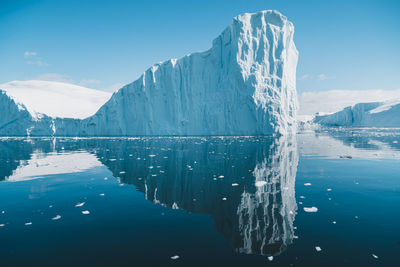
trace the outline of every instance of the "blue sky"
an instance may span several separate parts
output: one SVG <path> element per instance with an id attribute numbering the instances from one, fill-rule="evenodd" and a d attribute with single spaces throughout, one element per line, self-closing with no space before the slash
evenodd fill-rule
<path id="1" fill-rule="evenodd" d="M 226 27 L 237 14 L 268 9 L 276 9 L 288 17 L 295 25 L 295 42 L 300 53 L 298 68 L 298 92 L 338 89 L 353 90 L 376 89 L 400 89 L 400 0 L 354 1 L 345 0 L 329 1 L 270 1 L 233 0 L 227 1 L 210 0 L 194 1 L 163 0 L 157 1 L 62 1 L 15 1 L 0 0 L 0 83 L 16 80 L 37 79 L 59 80 L 79 84 L 95 89 L 109 90 L 131 82 L 138 78 L 142 72 L 153 64 L 171 58 L 178 58 L 192 52 L 207 50 L 211 45 L 212 40 Z"/>

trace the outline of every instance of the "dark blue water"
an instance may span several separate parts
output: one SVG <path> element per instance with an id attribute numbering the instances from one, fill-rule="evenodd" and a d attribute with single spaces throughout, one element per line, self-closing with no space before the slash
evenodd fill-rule
<path id="1" fill-rule="evenodd" d="M 276 139 L 267 137 L 210 138 L 54 139 L 26 139 L 6 138 L 0 139 L 0 266 L 266 266 L 400 266 L 400 134 L 395 131 L 346 130 L 340 131 L 301 133 L 294 137 Z M 313 208 L 314 212 L 306 212 L 303 208 Z"/>

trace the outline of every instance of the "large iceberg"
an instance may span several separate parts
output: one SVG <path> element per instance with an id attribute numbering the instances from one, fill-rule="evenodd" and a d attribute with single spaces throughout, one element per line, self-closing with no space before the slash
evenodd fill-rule
<path id="1" fill-rule="evenodd" d="M 315 117 L 314 122 L 325 126 L 370 127 L 400 127 L 400 99 L 381 102 L 361 103 L 355 104 L 357 105 L 347 107 L 340 111 L 332 114 L 317 116 Z"/>
<path id="2" fill-rule="evenodd" d="M 30 135 L 75 136 L 113 136 L 176 135 L 180 136 L 197 135 L 268 135 L 273 134 L 284 135 L 294 131 L 297 104 L 296 83 L 296 70 L 298 55 L 293 39 L 294 29 L 293 24 L 277 11 L 268 10 L 255 13 L 246 13 L 235 17 L 230 25 L 213 42 L 211 49 L 201 53 L 194 53 L 179 59 L 173 59 L 152 66 L 137 80 L 125 86 L 115 93 L 94 115 L 84 119 L 71 118 L 67 119 L 55 118 L 50 114 L 43 114 L 42 120 L 29 120 L 29 123 L 13 126 L 15 124 L 20 124 L 20 120 L 11 120 L 0 122 L 0 135 L 15 135 L 12 129 L 19 128 L 18 134 L 25 132 Z M 0 103 L 1 113 L 9 113 L 8 107 Z M 24 125 L 38 130 L 24 130 Z M 1 129 L 5 125 L 8 130 Z"/>
<path id="3" fill-rule="evenodd" d="M 111 135 L 115 136 L 136 135 L 244 135 L 285 134 L 293 129 L 297 102 L 296 87 L 296 69 L 298 54 L 293 40 L 294 26 L 284 16 L 275 11 L 262 11 L 257 13 L 245 13 L 234 18 L 232 23 L 213 42 L 212 48 L 202 53 L 194 53 L 179 59 L 174 59 L 152 66 L 137 80 L 116 92 L 106 104 L 93 116 L 83 122 L 81 135 Z"/>

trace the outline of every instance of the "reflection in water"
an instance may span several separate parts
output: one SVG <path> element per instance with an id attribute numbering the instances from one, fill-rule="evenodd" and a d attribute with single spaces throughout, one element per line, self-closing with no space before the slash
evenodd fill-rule
<path id="1" fill-rule="evenodd" d="M 19 170 L 27 170 L 39 177 L 44 176 L 49 168 L 56 173 L 72 172 L 71 168 L 62 168 L 79 155 L 79 165 L 83 171 L 89 166 L 98 166 L 89 154 L 95 155 L 100 162 L 108 167 L 121 182 L 134 185 L 138 190 L 144 193 L 145 198 L 155 203 L 175 209 L 181 209 L 191 213 L 209 214 L 213 219 L 215 228 L 227 238 L 237 252 L 249 254 L 277 255 L 284 251 L 293 241 L 294 231 L 293 224 L 297 208 L 295 197 L 295 178 L 298 161 L 298 155 L 295 137 L 281 138 L 230 138 L 148 138 L 126 139 L 56 139 L 51 140 L 33 139 L 28 141 L 1 139 L 0 144 L 2 151 L 0 162 L 3 168 L 0 179 L 13 180 L 18 174 L 19 180 L 24 180 Z M 47 159 L 42 155 L 52 152 L 48 158 L 57 158 L 47 164 L 42 163 Z M 53 155 L 58 152 L 58 157 Z"/>

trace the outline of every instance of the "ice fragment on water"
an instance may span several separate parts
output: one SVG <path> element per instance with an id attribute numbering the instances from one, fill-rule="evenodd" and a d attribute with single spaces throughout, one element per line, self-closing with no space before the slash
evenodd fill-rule
<path id="1" fill-rule="evenodd" d="M 317 207 L 313 207 L 307 208 L 309 207 L 304 207 L 304 211 L 307 212 L 317 212 L 318 210 L 318 208 Z"/>
<path id="2" fill-rule="evenodd" d="M 51 219 L 53 220 L 58 220 L 62 217 L 60 215 L 56 215 L 56 216 Z"/>
<path id="3" fill-rule="evenodd" d="M 81 207 L 86 204 L 84 203 L 86 202 L 81 202 L 77 204 L 76 203 L 75 207 Z"/>

